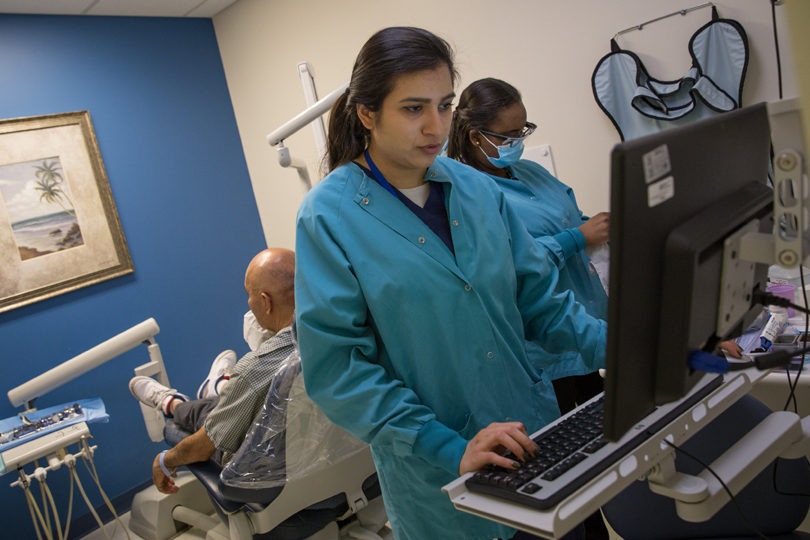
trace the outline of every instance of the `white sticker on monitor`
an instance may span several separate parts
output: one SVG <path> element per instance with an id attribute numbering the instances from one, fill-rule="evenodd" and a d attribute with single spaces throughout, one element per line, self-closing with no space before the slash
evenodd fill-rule
<path id="1" fill-rule="evenodd" d="M 648 206 L 651 208 L 656 206 L 670 199 L 674 196 L 674 176 L 670 176 L 648 186 Z"/>
<path id="2" fill-rule="evenodd" d="M 666 145 L 662 145 L 643 155 L 643 163 L 645 180 L 647 185 L 671 172 L 671 166 L 668 148 Z"/>

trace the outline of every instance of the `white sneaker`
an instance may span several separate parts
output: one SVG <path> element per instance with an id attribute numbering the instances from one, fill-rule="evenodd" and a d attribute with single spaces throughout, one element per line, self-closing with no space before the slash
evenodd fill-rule
<path id="1" fill-rule="evenodd" d="M 136 376 L 129 381 L 129 389 L 133 396 L 141 402 L 151 407 L 159 409 L 167 416 L 171 416 L 171 402 L 176 399 L 183 401 L 189 401 L 188 397 L 178 392 L 174 389 L 164 386 L 152 378 L 145 376 Z"/>
<path id="2" fill-rule="evenodd" d="M 236 353 L 232 350 L 224 350 L 214 359 L 207 378 L 203 381 L 198 390 L 196 395 L 198 399 L 218 396 L 222 384 L 229 379 L 231 371 L 237 360 Z"/>

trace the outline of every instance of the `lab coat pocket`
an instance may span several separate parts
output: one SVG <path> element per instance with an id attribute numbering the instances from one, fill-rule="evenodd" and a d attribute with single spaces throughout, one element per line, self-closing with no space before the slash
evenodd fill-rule
<path id="1" fill-rule="evenodd" d="M 553 395 L 554 393 L 553 386 L 549 379 L 544 378 L 546 377 L 542 377 L 532 386 L 532 396 L 541 396 L 548 395 L 549 391 Z"/>

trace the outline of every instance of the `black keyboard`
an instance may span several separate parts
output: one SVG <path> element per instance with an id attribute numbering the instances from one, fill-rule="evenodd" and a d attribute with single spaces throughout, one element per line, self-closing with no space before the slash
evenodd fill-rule
<path id="1" fill-rule="evenodd" d="M 539 447 L 539 454 L 521 463 L 511 453 L 506 456 L 522 464 L 517 470 L 488 465 L 477 472 L 464 483 L 470 491 L 499 497 L 540 509 L 546 509 L 555 505 L 623 457 L 715 389 L 722 381 L 722 377 L 718 377 L 633 436 L 625 437 L 618 443 L 607 441 L 603 434 L 604 392 L 555 422 L 547 426 L 534 435 L 533 439 Z"/>
<path id="2" fill-rule="evenodd" d="M 578 482 L 554 488 L 555 481 L 595 452 L 609 443 L 602 434 L 604 393 L 596 399 L 586 404 L 561 421 L 536 435 L 533 440 L 539 447 L 538 455 L 521 464 L 521 469 L 511 470 L 488 464 L 465 482 L 469 490 L 502 497 L 542 509 L 552 506 L 596 475 L 602 468 L 593 467 L 590 474 L 580 474 Z M 506 454 L 508 458 L 517 460 L 512 454 Z"/>

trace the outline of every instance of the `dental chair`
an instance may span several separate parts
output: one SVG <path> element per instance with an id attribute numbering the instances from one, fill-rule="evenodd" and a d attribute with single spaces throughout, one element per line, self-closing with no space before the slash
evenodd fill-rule
<path id="1" fill-rule="evenodd" d="M 192 492 L 199 487 L 191 478 L 181 476 L 175 481 L 181 491 L 173 495 L 160 494 L 153 485 L 136 495 L 132 506 L 130 529 L 147 540 L 163 540 L 177 533 L 178 522 L 205 530 L 207 540 L 335 540 L 353 538 L 368 540 L 391 538 L 375 468 L 368 446 L 329 421 L 305 393 L 298 352 L 288 358 L 273 382 L 265 402 L 239 450 L 223 470 L 211 461 L 189 465 L 188 469 L 207 491 L 211 504 L 200 504 Z M 167 420 L 163 436 L 173 446 L 189 434 Z M 211 516 L 211 505 L 217 517 Z"/>
<path id="2" fill-rule="evenodd" d="M 810 534 L 796 530 L 807 516 L 810 505 L 810 462 L 805 457 L 794 459 L 778 459 L 767 467 L 744 488 L 734 496 L 748 523 L 744 520 L 731 501 L 709 520 L 701 522 L 687 522 L 677 516 L 675 500 L 652 492 L 644 480 L 635 482 L 601 508 L 606 520 L 622 540 L 706 540 L 711 539 L 738 540 L 762 538 L 747 525 L 752 526 L 771 540 L 789 540 L 810 539 Z M 730 442 L 737 441 L 771 413 L 770 409 L 751 395 L 746 395 L 683 445 L 684 450 L 709 464 L 730 446 Z M 676 452 L 676 467 L 681 472 L 694 475 L 699 474 L 703 466 Z"/>

